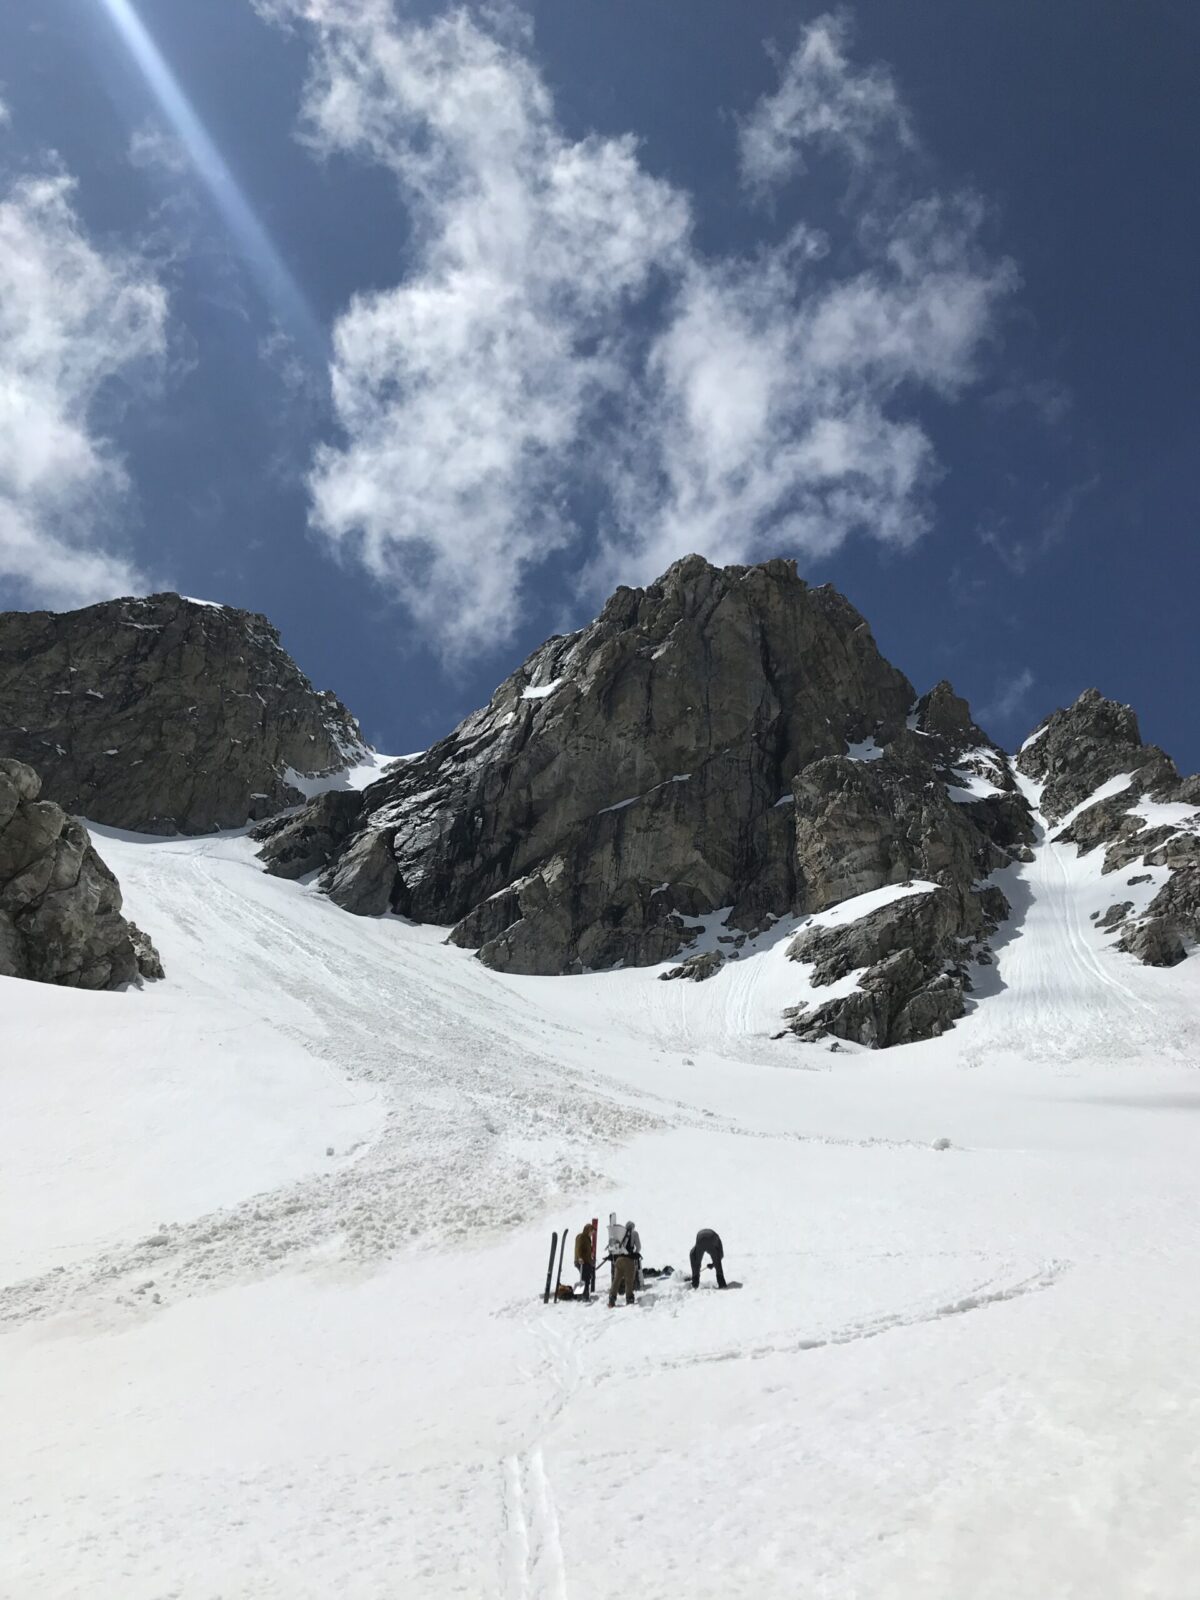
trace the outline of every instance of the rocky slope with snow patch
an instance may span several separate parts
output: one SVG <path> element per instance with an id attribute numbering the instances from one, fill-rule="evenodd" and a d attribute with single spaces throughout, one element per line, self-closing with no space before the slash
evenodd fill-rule
<path id="1" fill-rule="evenodd" d="M 271 815 L 304 799 L 296 777 L 329 772 L 360 759 L 364 748 L 357 722 L 332 694 L 316 692 L 282 647 L 277 630 L 263 616 L 171 594 L 113 600 L 68 613 L 0 612 L 0 757 L 22 761 L 39 772 L 45 797 L 98 823 L 152 833 L 203 833 Z"/>
<path id="2" fill-rule="evenodd" d="M 1016 760 L 1020 771 L 1041 784 L 1041 807 L 1059 843 L 1075 844 L 1083 855 L 1103 848 L 1103 873 L 1125 875 L 1114 887 L 1112 903 L 1099 919 L 1102 927 L 1117 936 L 1120 947 L 1151 966 L 1177 965 L 1200 936 L 1200 774 L 1182 778 L 1171 759 L 1159 747 L 1143 744 L 1135 712 L 1089 688 L 1071 707 L 1058 710 L 1025 742 Z"/>
<path id="3" fill-rule="evenodd" d="M 918 906 L 885 913 L 857 938 L 868 1003 L 832 1002 L 794 1025 L 880 1045 L 939 1031 L 961 1012 L 967 962 L 1008 910 L 1001 893 L 981 883 L 1033 838 L 1029 810 L 1004 758 L 946 683 L 919 701 L 910 682 L 882 657 L 862 616 L 831 587 L 809 588 L 787 560 L 723 569 L 689 556 L 645 589 L 619 589 L 589 628 L 547 642 L 450 736 L 366 789 L 360 800 L 324 797 L 298 816 L 262 830 L 267 868 L 283 875 L 324 867 L 323 887 L 338 904 L 361 915 L 390 911 L 450 927 L 450 938 L 496 969 L 533 974 L 571 973 L 684 959 L 681 977 L 707 977 L 747 939 L 778 920 L 919 877 L 933 884 Z M 701 963 L 687 961 L 704 919 L 720 911 L 726 933 Z"/>

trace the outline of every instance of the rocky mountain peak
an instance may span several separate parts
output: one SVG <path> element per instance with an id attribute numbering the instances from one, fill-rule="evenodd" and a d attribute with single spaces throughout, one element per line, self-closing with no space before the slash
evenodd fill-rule
<path id="1" fill-rule="evenodd" d="M 942 680 L 918 701 L 915 726 L 927 733 L 945 738 L 961 748 L 982 747 L 998 749 L 987 735 L 974 722 L 968 702 L 957 694 L 948 680 Z"/>
<path id="2" fill-rule="evenodd" d="M 1139 782 L 1148 789 L 1178 782 L 1179 775 L 1172 761 L 1160 748 L 1142 743 L 1137 717 L 1131 707 L 1104 697 L 1096 688 L 1086 689 L 1070 707 L 1057 710 L 1022 746 L 1016 761 L 1021 772 L 1043 784 L 1041 807 L 1051 821 L 1057 820 L 1118 774 L 1139 773 Z"/>
<path id="3" fill-rule="evenodd" d="M 333 694 L 316 692 L 283 649 L 277 629 L 262 615 L 166 593 L 114 600 L 67 613 L 0 612 L 0 755 L 26 763 L 40 775 L 43 794 L 68 810 L 107 824 L 142 831 L 200 833 L 268 816 L 303 799 L 288 773 L 312 775 L 340 769 L 363 749 L 358 725 Z"/>
<path id="4" fill-rule="evenodd" d="M 1003 758 L 947 683 L 920 700 L 906 677 L 883 658 L 862 615 L 834 588 L 807 586 L 789 560 L 722 568 L 690 555 L 645 588 L 618 588 L 590 626 L 546 642 L 449 736 L 422 755 L 396 765 L 360 797 L 329 797 L 259 830 L 268 869 L 293 876 L 321 866 L 325 891 L 346 909 L 367 914 L 389 910 L 449 927 L 449 937 L 498 969 L 550 975 L 683 958 L 679 975 L 703 977 L 780 919 L 818 912 L 852 896 L 922 880 L 921 905 L 905 911 L 909 956 L 880 974 L 869 1015 L 835 1007 L 795 1024 L 883 1043 L 944 1027 L 962 1008 L 965 952 L 981 943 L 1004 911 L 1003 897 L 974 887 L 1032 836 L 1028 809 Z M 894 919 L 884 918 L 858 964 L 875 970 L 895 955 Z M 691 960 L 702 919 L 718 919 L 727 950 Z M 819 957 L 830 971 L 841 961 L 825 948 Z"/>

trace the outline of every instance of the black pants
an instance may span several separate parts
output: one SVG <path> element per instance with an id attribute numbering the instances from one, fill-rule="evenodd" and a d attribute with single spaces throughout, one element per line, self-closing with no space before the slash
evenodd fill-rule
<path id="1" fill-rule="evenodd" d="M 700 1233 L 690 1253 L 690 1261 L 693 1287 L 699 1288 L 700 1274 L 704 1256 L 708 1255 L 714 1266 L 718 1288 L 726 1288 L 726 1282 L 723 1271 L 723 1248 L 719 1237 L 710 1231 Z"/>
<path id="2" fill-rule="evenodd" d="M 595 1281 L 596 1273 L 594 1263 L 582 1262 L 579 1268 L 585 1299 L 595 1292 Z"/>

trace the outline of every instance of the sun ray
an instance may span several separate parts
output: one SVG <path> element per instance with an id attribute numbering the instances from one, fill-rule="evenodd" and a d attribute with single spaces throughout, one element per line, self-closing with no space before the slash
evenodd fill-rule
<path id="1" fill-rule="evenodd" d="M 130 0 L 100 0 L 102 7 L 131 54 L 232 235 L 256 283 L 282 327 L 311 351 L 325 351 L 329 339 L 281 254 L 243 192 L 229 166 L 188 99 Z"/>

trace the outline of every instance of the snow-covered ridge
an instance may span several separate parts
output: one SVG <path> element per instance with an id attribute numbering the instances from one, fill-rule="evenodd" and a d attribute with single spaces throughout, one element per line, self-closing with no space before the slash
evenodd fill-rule
<path id="1" fill-rule="evenodd" d="M 362 752 L 362 758 L 334 772 L 316 776 L 299 773 L 293 768 L 287 768 L 284 775 L 286 783 L 300 791 L 308 801 L 332 790 L 361 790 L 373 783 L 390 767 L 397 762 L 413 760 L 420 752 L 399 756 L 388 756 L 372 750 Z"/>
<path id="2" fill-rule="evenodd" d="M 1092 793 L 1074 807 L 1054 825 L 1056 831 L 1060 832 L 1069 827 L 1085 812 L 1094 806 L 1127 790 L 1133 782 L 1133 776 L 1130 772 L 1112 776 Z"/>
<path id="3" fill-rule="evenodd" d="M 940 886 L 932 881 L 914 880 L 903 884 L 890 885 L 849 898 L 827 909 L 800 919 L 799 926 L 836 926 L 859 920 L 895 902 L 911 896 L 938 892 Z"/>
<path id="4" fill-rule="evenodd" d="M 1143 796 L 1129 808 L 1130 814 L 1138 818 L 1143 825 L 1140 831 L 1167 826 L 1183 831 L 1193 831 L 1200 820 L 1200 807 L 1190 806 L 1185 803 L 1154 801 Z"/>

